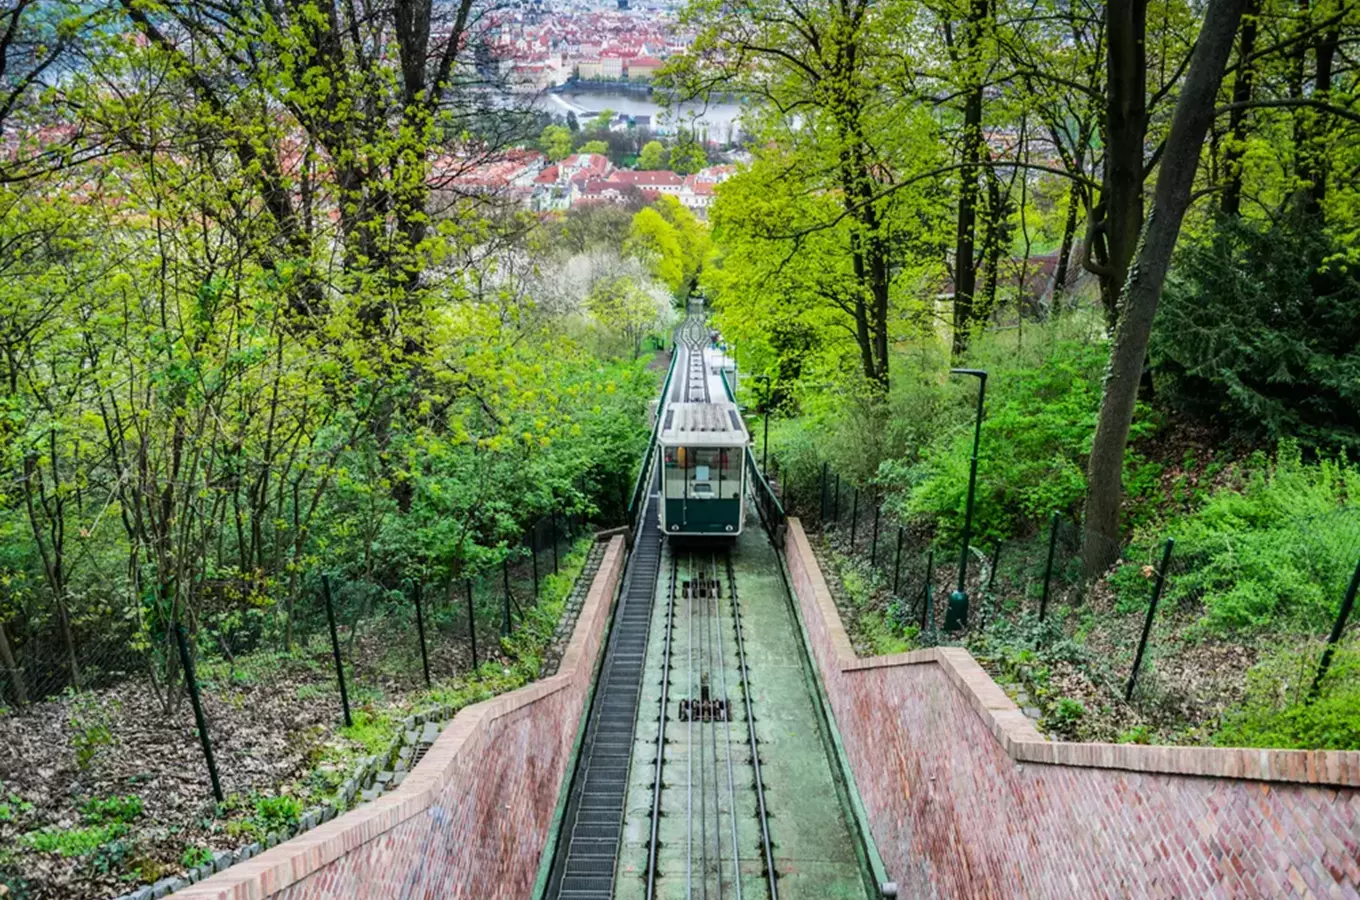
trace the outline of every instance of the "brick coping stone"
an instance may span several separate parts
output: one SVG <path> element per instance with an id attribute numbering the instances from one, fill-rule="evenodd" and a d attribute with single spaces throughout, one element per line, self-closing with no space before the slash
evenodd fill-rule
<path id="1" fill-rule="evenodd" d="M 591 640 L 592 624 L 609 610 L 624 558 L 625 539 L 615 535 L 610 541 L 584 604 L 576 629 L 555 675 L 460 710 L 417 765 L 398 787 L 370 802 L 203 881 L 174 893 L 176 900 L 242 900 L 266 897 L 288 888 L 430 807 L 445 785 L 458 772 L 465 748 L 477 746 L 476 736 L 498 720 L 570 686 L 582 667 L 593 668 L 595 660 L 586 656 Z"/>
<path id="2" fill-rule="evenodd" d="M 939 647 L 865 658 L 857 657 L 800 520 L 789 517 L 785 553 L 797 556 L 812 582 L 815 596 L 809 606 L 819 612 L 831 641 L 839 670 L 849 672 L 927 664 L 938 664 L 1006 752 L 1017 762 L 1270 782 L 1287 782 L 1325 786 L 1360 787 L 1360 751 L 1302 750 L 1169 746 L 1051 741 L 1045 738 L 964 647 Z"/>

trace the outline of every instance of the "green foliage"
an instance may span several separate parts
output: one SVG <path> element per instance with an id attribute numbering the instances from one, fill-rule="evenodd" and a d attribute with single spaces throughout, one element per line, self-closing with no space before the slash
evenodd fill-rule
<path id="1" fill-rule="evenodd" d="M 610 148 L 607 142 L 600 140 L 593 140 L 585 142 L 581 145 L 578 152 L 585 154 L 607 154 Z"/>
<path id="2" fill-rule="evenodd" d="M 689 175 L 700 171 L 708 165 L 707 155 L 704 147 L 687 132 L 682 132 L 680 139 L 671 150 L 669 156 L 669 165 L 672 171 L 681 175 Z"/>
<path id="3" fill-rule="evenodd" d="M 1155 323 L 1152 353 L 1159 370 L 1171 375 L 1168 386 L 1175 402 L 1195 414 L 1214 417 L 1243 435 L 1277 441 L 1286 438 L 1328 452 L 1360 450 L 1360 282 L 1358 270 L 1313 216 L 1293 215 L 1258 223 L 1235 218 L 1214 221 L 1207 234 L 1181 249 Z"/>
<path id="4" fill-rule="evenodd" d="M 665 166 L 665 149 L 659 141 L 652 140 L 643 145 L 637 159 L 636 168 L 640 170 L 659 170 Z"/>
<path id="5" fill-rule="evenodd" d="M 51 828 L 25 833 L 19 840 L 37 852 L 53 853 L 65 857 L 85 856 L 96 852 L 104 845 L 127 833 L 127 825 L 117 822 L 100 825 L 71 828 Z"/>
<path id="6" fill-rule="evenodd" d="M 1273 461 L 1258 453 L 1241 468 L 1227 487 L 1212 494 L 1201 510 L 1171 523 L 1170 534 L 1176 538 L 1177 569 L 1166 590 L 1171 603 L 1198 599 L 1205 608 L 1203 626 L 1216 635 L 1270 628 L 1319 633 L 1330 627 L 1360 554 L 1360 510 L 1353 505 L 1360 493 L 1360 468 L 1344 459 L 1304 463 L 1297 447 L 1284 443 Z"/>
<path id="7" fill-rule="evenodd" d="M 181 865 L 186 869 L 193 869 L 211 862 L 213 854 L 211 848 L 205 846 L 198 845 L 187 847 L 184 851 L 180 860 Z"/>
<path id="8" fill-rule="evenodd" d="M 143 804 L 141 798 L 135 795 L 109 797 L 105 799 L 91 798 L 82 807 L 82 813 L 87 824 L 95 825 L 109 823 L 129 823 L 142 816 Z"/>
<path id="9" fill-rule="evenodd" d="M 69 708 L 70 744 L 75 753 L 77 767 L 82 771 L 89 768 L 101 750 L 116 743 L 112 730 L 109 712 L 102 704 L 107 701 L 93 694 L 74 694 Z"/>
<path id="10" fill-rule="evenodd" d="M 1309 690 L 1319 658 L 1318 653 L 1276 652 L 1249 670 L 1247 698 L 1241 709 L 1229 715 L 1213 739 L 1218 746 L 1346 750 L 1360 750 L 1360 649 L 1353 642 L 1337 652 L 1317 698 L 1310 699 Z"/>
<path id="11" fill-rule="evenodd" d="M 545 127 L 539 138 L 539 148 L 554 162 L 558 162 L 570 155 L 572 151 L 572 131 L 565 126 L 550 125 Z"/>
<path id="12" fill-rule="evenodd" d="M 983 340 L 976 342 L 967 363 L 990 371 L 982 431 L 973 533 L 980 545 L 1018 533 L 1057 510 L 1075 517 L 1085 493 L 1085 461 L 1094 434 L 1107 348 L 1102 342 L 1071 340 L 1055 328 L 1046 335 L 1036 327 L 1031 348 L 1023 352 Z M 956 539 L 964 517 L 972 449 L 977 385 L 973 379 L 957 379 L 950 386 L 950 406 L 935 419 L 936 436 L 917 461 L 909 458 L 884 462 L 878 480 L 901 493 L 898 501 L 905 516 L 935 523 L 944 542 Z M 1145 418 L 1134 426 L 1134 435 L 1146 433 L 1150 427 Z"/>
<path id="13" fill-rule="evenodd" d="M 301 802 L 296 798 L 288 796 L 261 796 L 254 801 L 255 823 L 265 832 L 285 832 L 297 823 L 303 811 Z"/>
<path id="14" fill-rule="evenodd" d="M 1083 719 L 1086 715 L 1086 707 L 1078 701 L 1067 697 L 1062 697 L 1051 707 L 1045 718 L 1046 725 L 1055 730 L 1066 732 L 1073 730 Z"/>

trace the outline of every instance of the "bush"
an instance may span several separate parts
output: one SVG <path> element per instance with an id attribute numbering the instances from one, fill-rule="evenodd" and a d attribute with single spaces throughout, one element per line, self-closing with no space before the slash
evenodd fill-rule
<path id="1" fill-rule="evenodd" d="M 1285 443 L 1272 463 L 1259 454 L 1247 463 L 1248 474 L 1211 495 L 1202 509 L 1173 523 L 1170 534 L 1176 538 L 1177 576 L 1167 583 L 1168 598 L 1182 602 L 1199 598 L 1204 608 L 1204 627 L 1217 634 L 1271 627 L 1319 634 L 1331 625 L 1360 555 L 1360 509 L 1351 501 L 1360 496 L 1360 468 L 1343 459 L 1304 464 L 1297 446 Z"/>
<path id="2" fill-rule="evenodd" d="M 1313 220 L 1296 216 L 1273 220 L 1268 226 L 1237 220 L 1216 222 L 1207 238 L 1186 245 L 1177 256 L 1154 327 L 1150 351 L 1159 371 L 1168 374 L 1168 395 L 1183 409 L 1201 416 L 1214 418 L 1254 438 L 1294 439 L 1309 447 L 1332 451 L 1360 449 L 1360 358 L 1354 350 L 1360 343 L 1360 277 L 1339 258 L 1338 248 Z"/>
<path id="3" fill-rule="evenodd" d="M 1318 653 L 1300 654 L 1291 650 L 1272 655 L 1249 671 L 1247 699 L 1240 710 L 1230 715 L 1214 738 L 1216 745 L 1273 748 L 1352 750 L 1360 749 L 1360 648 L 1353 644 L 1343 647 L 1337 652 L 1317 698 L 1310 701 L 1309 691 L 1319 657 Z"/>
<path id="4" fill-rule="evenodd" d="M 981 445 L 974 523 L 975 540 L 983 544 L 1013 535 L 1055 511 L 1076 514 L 1085 492 L 1085 464 L 1095 428 L 1108 349 L 1103 342 L 1071 340 L 1055 327 L 1048 340 L 1025 352 L 982 343 L 969 357 L 969 364 L 990 370 Z M 880 466 L 880 481 L 904 491 L 902 509 L 909 518 L 936 521 L 944 541 L 956 540 L 964 518 L 972 450 L 976 382 L 955 385 L 954 413 L 945 420 L 949 426 L 923 454 L 923 462 L 893 461 Z M 1131 434 L 1136 438 L 1151 429 L 1142 409 Z"/>

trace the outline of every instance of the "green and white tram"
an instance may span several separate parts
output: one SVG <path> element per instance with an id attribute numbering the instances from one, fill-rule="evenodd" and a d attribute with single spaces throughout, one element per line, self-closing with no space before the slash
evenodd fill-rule
<path id="1" fill-rule="evenodd" d="M 750 438 L 723 372 L 734 373 L 733 361 L 717 348 L 707 346 L 707 334 L 677 344 L 676 370 L 661 412 L 662 421 L 658 434 L 658 450 L 662 459 L 660 521 L 662 532 L 673 537 L 735 537 L 741 533 L 744 519 L 745 455 Z"/>

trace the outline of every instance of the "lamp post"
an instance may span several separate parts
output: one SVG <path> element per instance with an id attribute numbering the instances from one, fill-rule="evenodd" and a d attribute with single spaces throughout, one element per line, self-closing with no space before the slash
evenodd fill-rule
<path id="1" fill-rule="evenodd" d="M 768 429 L 769 421 L 770 379 L 768 375 L 762 374 L 755 376 L 756 381 L 764 384 L 762 407 L 763 407 L 763 427 L 762 460 L 761 472 L 768 478 Z"/>
<path id="2" fill-rule="evenodd" d="M 981 431 L 987 374 L 986 370 L 954 368 L 949 373 L 977 377 L 979 381 L 974 441 L 970 465 L 970 473 L 962 541 L 962 546 L 956 590 L 950 595 L 944 627 L 946 632 L 955 632 L 965 627 L 968 619 L 969 598 L 965 587 L 968 564 L 968 555 L 971 536 Z"/>

